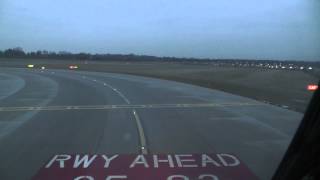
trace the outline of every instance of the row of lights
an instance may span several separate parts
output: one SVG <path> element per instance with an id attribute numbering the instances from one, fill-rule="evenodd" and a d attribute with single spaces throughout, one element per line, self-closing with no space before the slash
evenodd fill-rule
<path id="1" fill-rule="evenodd" d="M 70 64 L 69 69 L 78 69 L 78 66 L 76 65 L 71 65 Z M 29 68 L 33 68 L 36 66 L 32 64 L 28 64 L 27 67 Z M 39 68 L 43 70 L 47 68 L 45 66 L 41 66 L 41 67 Z"/>
<path id="2" fill-rule="evenodd" d="M 263 68 L 278 69 L 287 69 L 294 70 L 292 69 L 307 70 L 311 70 L 313 69 L 312 66 L 306 66 L 308 67 L 302 66 L 288 65 L 276 64 L 278 65 L 270 64 L 261 64 L 263 63 L 257 64 L 243 64 L 239 63 L 233 64 L 232 62 L 232 66 L 249 67 L 259 67 Z"/>

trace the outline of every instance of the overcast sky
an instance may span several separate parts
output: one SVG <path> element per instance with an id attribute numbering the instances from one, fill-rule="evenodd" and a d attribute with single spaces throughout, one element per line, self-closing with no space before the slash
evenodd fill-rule
<path id="1" fill-rule="evenodd" d="M 316 0 L 0 0 L 0 49 L 4 49 L 18 46 L 23 47 L 26 51 L 41 49 L 56 51 L 65 50 L 73 52 L 140 54 L 163 56 L 214 58 L 284 59 L 309 60 L 320 60 L 320 2 Z"/>

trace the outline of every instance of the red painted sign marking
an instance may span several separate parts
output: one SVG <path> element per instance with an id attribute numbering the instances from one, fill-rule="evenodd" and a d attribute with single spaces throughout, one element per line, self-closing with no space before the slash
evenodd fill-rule
<path id="1" fill-rule="evenodd" d="M 258 179 L 235 155 L 222 153 L 220 154 L 172 154 L 150 155 L 87 155 L 83 154 L 71 155 L 55 155 L 42 167 L 34 177 L 33 180 L 114 180 L 119 179 L 142 180 L 212 180 L 245 180 L 256 180 Z"/>
<path id="2" fill-rule="evenodd" d="M 308 85 L 307 89 L 310 91 L 316 91 L 318 89 L 318 85 L 310 84 L 312 85 Z"/>

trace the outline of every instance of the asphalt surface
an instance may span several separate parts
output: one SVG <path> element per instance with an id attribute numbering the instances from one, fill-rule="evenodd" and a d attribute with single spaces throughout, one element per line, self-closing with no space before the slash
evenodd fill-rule
<path id="1" fill-rule="evenodd" d="M 0 68 L 0 180 L 13 180 L 30 179 L 49 158 L 56 154 L 78 154 L 83 153 L 124 154 L 139 153 L 148 154 L 171 153 L 211 153 L 216 152 L 236 154 L 249 168 L 252 172 L 262 179 L 270 179 L 283 155 L 302 117 L 302 114 L 246 98 L 214 90 L 176 82 L 128 75 L 67 70 L 47 70 Z"/>

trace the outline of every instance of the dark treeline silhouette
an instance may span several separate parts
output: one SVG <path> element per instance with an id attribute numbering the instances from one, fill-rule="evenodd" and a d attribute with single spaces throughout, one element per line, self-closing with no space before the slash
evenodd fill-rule
<path id="1" fill-rule="evenodd" d="M 0 50 L 0 58 L 15 58 L 46 59 L 69 60 L 86 60 L 109 61 L 132 61 L 130 62 L 139 61 L 150 61 L 173 62 L 178 62 L 188 64 L 215 64 L 224 65 L 243 66 L 247 67 L 260 65 L 264 66 L 269 65 L 295 65 L 296 67 L 301 66 L 306 66 L 311 65 L 315 66 L 320 67 L 320 62 L 318 61 L 311 62 L 307 61 L 292 61 L 288 60 L 286 61 L 270 60 L 266 60 L 228 59 L 211 59 L 189 58 L 163 57 L 150 56 L 146 55 L 124 54 L 102 54 L 78 53 L 73 53 L 66 51 L 61 51 L 57 52 L 44 50 L 40 50 L 36 51 L 26 52 L 20 46 L 15 48 L 11 48 L 3 51 Z"/>
<path id="2" fill-rule="evenodd" d="M 0 57 L 13 58 L 19 58 L 24 57 L 24 58 L 55 59 L 68 59 L 89 60 L 102 60 L 123 61 L 144 61 L 155 60 L 153 61 L 160 60 L 168 60 L 172 61 L 183 60 L 195 60 L 197 59 L 190 58 L 186 58 L 164 57 L 160 57 L 143 55 L 127 54 L 93 54 L 81 52 L 82 53 L 73 53 L 66 51 L 61 51 L 57 52 L 44 50 L 40 50 L 36 51 L 26 52 L 20 47 L 15 47 L 17 48 L 13 48 L 7 49 L 3 51 L 0 50 Z"/>
<path id="3" fill-rule="evenodd" d="M 17 48 L 8 49 L 4 51 L 0 51 L 0 56 L 7 57 L 22 57 L 26 56 L 26 54 L 23 50 L 23 49 L 19 47 L 15 47 Z"/>

